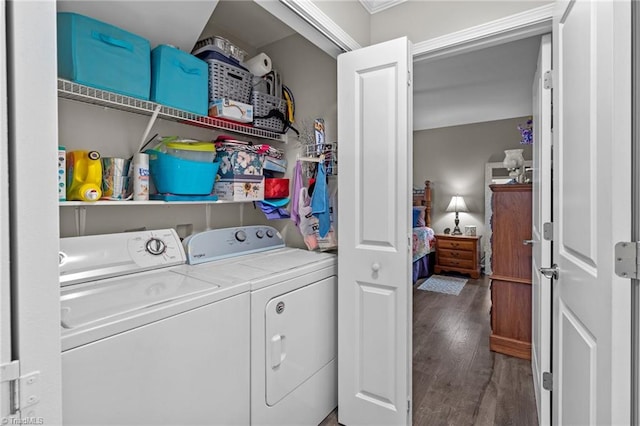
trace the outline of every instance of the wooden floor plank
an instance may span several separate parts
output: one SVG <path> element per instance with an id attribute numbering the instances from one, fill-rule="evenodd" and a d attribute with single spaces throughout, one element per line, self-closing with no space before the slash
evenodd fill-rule
<path id="1" fill-rule="evenodd" d="M 525 426 L 538 424 L 535 403 L 531 370 L 529 361 L 494 353 L 489 350 L 490 321 L 489 316 L 490 303 L 489 278 L 482 277 L 477 280 L 469 279 L 458 296 L 419 290 L 414 286 L 413 330 L 413 424 L 422 426 L 439 425 L 512 425 Z M 337 412 L 333 411 L 320 425 L 326 426 L 337 425 Z"/>

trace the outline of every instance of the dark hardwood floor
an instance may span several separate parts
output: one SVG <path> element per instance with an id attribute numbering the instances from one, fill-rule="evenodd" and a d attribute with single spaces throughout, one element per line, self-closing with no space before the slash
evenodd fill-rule
<path id="1" fill-rule="evenodd" d="M 456 296 L 414 289 L 413 348 L 413 425 L 512 425 L 525 426 L 538 424 L 533 387 L 533 380 L 529 361 L 489 352 L 489 337 L 490 333 L 489 310 L 490 306 L 489 279 L 484 276 L 477 280 L 469 279 L 460 294 Z M 338 425 L 335 411 L 320 424 L 324 426 Z"/>

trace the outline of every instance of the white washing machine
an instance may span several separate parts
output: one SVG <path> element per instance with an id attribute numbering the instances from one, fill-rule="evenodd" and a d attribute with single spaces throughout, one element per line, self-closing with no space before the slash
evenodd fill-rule
<path id="1" fill-rule="evenodd" d="M 251 425 L 318 425 L 337 405 L 337 261 L 335 255 L 284 247 L 284 240 L 274 228 L 262 226 L 251 226 L 207 231 L 192 236 L 185 241 L 188 263 L 193 265 L 189 276 L 205 278 L 210 277 L 232 283 L 249 281 L 251 295 Z"/>
<path id="2" fill-rule="evenodd" d="M 200 425 L 207 424 L 248 425 L 250 420 L 250 287 L 248 281 L 217 281 L 214 274 L 203 279 L 190 276 L 182 244 L 174 230 L 162 230 L 61 239 L 60 270 L 62 322 L 62 395 L 64 424 L 135 425 Z"/>

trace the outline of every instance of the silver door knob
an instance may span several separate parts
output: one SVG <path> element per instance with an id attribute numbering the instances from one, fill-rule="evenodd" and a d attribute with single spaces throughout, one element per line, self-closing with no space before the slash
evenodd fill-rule
<path id="1" fill-rule="evenodd" d="M 377 263 L 378 262 L 372 264 L 371 268 L 374 272 L 378 272 L 379 271 L 381 266 L 379 265 L 381 264 Z"/>
<path id="2" fill-rule="evenodd" d="M 535 241 L 533 240 L 523 240 L 523 245 L 533 245 Z"/>
<path id="3" fill-rule="evenodd" d="M 553 264 L 550 268 L 546 268 L 544 267 L 539 268 L 539 272 L 547 278 L 550 279 L 558 279 L 559 271 L 557 264 Z"/>

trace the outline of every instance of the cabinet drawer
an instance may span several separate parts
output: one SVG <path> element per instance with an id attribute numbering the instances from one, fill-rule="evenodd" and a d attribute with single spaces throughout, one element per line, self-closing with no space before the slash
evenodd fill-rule
<path id="1" fill-rule="evenodd" d="M 473 251 L 476 241 L 451 240 L 443 239 L 437 239 L 437 245 L 438 249 L 445 249 L 462 250 Z"/>
<path id="2" fill-rule="evenodd" d="M 460 268 L 470 269 L 474 269 L 474 264 L 473 260 L 466 260 L 438 257 L 438 265 L 445 266 L 450 266 Z"/>
<path id="3" fill-rule="evenodd" d="M 444 249 L 442 248 L 438 250 L 438 256 L 441 258 L 447 258 L 467 260 L 473 260 L 473 252 L 471 251 L 458 250 Z"/>

